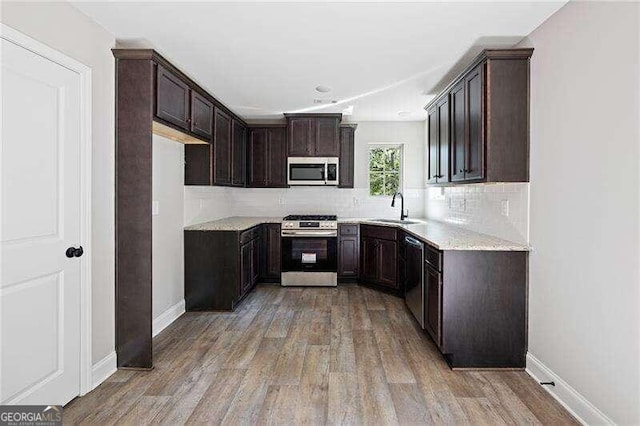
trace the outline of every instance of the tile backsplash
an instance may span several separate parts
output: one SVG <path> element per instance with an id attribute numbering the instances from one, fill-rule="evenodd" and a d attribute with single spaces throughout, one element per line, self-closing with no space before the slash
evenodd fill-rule
<path id="1" fill-rule="evenodd" d="M 426 190 L 425 205 L 425 214 L 427 218 L 516 242 L 523 243 L 529 243 L 529 183 L 493 183 L 491 184 L 472 184 L 444 187 L 429 186 Z"/>
<path id="2" fill-rule="evenodd" d="M 229 216 L 268 216 L 283 217 L 289 214 L 335 214 L 341 217 L 361 217 L 394 218 L 400 216 L 400 203 L 398 199 L 395 207 L 391 208 L 391 197 L 369 197 L 367 188 L 344 189 L 332 188 L 299 187 L 284 189 L 230 188 L 218 187 L 201 187 L 185 186 L 185 225 L 203 222 Z M 410 217 L 424 217 L 424 189 L 404 189 L 405 210 L 409 210 Z"/>

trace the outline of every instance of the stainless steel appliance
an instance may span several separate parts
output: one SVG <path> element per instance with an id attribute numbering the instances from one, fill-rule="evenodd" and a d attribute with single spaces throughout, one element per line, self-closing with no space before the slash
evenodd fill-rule
<path id="1" fill-rule="evenodd" d="M 423 330 L 425 325 L 424 292 L 424 270 L 423 266 L 424 260 L 424 247 L 422 242 L 410 236 L 405 236 L 401 244 L 405 245 L 406 252 L 405 291 L 405 302 L 409 309 L 413 314 Z"/>
<path id="2" fill-rule="evenodd" d="M 296 186 L 297 185 L 338 185 L 339 181 L 338 173 L 339 169 L 338 165 L 339 161 L 338 157 L 289 157 L 287 161 L 287 169 L 288 185 Z"/>
<path id="3" fill-rule="evenodd" d="M 282 273 L 281 280 L 282 286 L 337 286 L 337 216 L 300 215 L 284 217 L 281 228 L 282 244 Z"/>

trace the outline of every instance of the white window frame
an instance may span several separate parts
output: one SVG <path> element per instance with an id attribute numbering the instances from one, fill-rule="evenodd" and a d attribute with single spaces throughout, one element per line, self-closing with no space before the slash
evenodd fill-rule
<path id="1" fill-rule="evenodd" d="M 388 199 L 392 198 L 392 195 L 371 195 L 371 172 L 369 168 L 370 154 L 372 149 L 396 148 L 399 149 L 400 155 L 400 160 L 399 183 L 398 191 L 403 192 L 404 184 L 405 163 L 404 148 L 405 143 L 369 143 L 367 149 L 367 161 L 366 165 L 367 173 L 367 187 L 368 197 L 375 199 Z"/>

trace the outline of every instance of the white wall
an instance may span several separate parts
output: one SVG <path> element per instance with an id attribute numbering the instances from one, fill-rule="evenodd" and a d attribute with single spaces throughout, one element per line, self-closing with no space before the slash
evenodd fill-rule
<path id="1" fill-rule="evenodd" d="M 496 184 L 476 184 L 439 187 L 428 185 L 425 200 L 425 214 L 427 218 L 515 242 L 525 244 L 529 242 L 529 183 L 498 183 Z M 502 210 L 505 202 L 507 208 Z"/>
<path id="2" fill-rule="evenodd" d="M 620 424 L 640 424 L 640 292 L 639 129 L 639 64 L 640 6 L 636 3 L 592 2 L 570 2 L 532 33 L 520 45 L 535 48 L 531 62 L 531 238 L 529 310 L 529 352 L 613 421 Z M 584 420 L 599 421 L 592 417 Z"/>
<path id="3" fill-rule="evenodd" d="M 409 209 L 410 217 L 424 217 L 424 190 L 423 179 L 424 157 L 424 124 L 420 122 L 363 122 L 358 124 L 355 136 L 354 189 L 299 187 L 284 189 L 260 189 L 205 187 L 185 187 L 185 209 L 184 216 L 186 225 L 235 215 L 242 216 L 269 216 L 282 217 L 288 214 L 336 214 L 342 217 L 399 217 L 399 202 L 394 209 L 390 207 L 391 197 L 369 197 L 368 192 L 368 179 L 367 170 L 369 145 L 375 143 L 400 143 L 404 145 L 404 179 L 405 209 Z"/>
<path id="4" fill-rule="evenodd" d="M 92 358 L 95 363 L 114 351 L 115 332 L 114 321 L 114 203 L 114 102 L 115 98 L 114 79 L 114 60 L 110 50 L 115 44 L 115 37 L 66 2 L 36 3 L 2 1 L 1 6 L 0 20 L 5 24 L 89 66 L 92 70 L 92 233 Z"/>
<path id="5" fill-rule="evenodd" d="M 158 208 L 157 213 L 152 216 L 152 315 L 155 320 L 170 308 L 184 300 L 184 266 L 183 231 L 184 179 L 184 145 L 154 134 L 153 139 L 152 174 L 152 197 Z"/>

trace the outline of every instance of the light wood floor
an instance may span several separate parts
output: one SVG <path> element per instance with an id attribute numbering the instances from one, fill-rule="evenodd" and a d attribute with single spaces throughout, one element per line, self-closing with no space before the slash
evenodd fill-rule
<path id="1" fill-rule="evenodd" d="M 524 372 L 493 372 L 451 371 L 429 338 L 418 329 L 402 299 L 354 285 L 335 288 L 290 288 L 262 285 L 256 288 L 234 313 L 186 313 L 154 339 L 154 371 L 119 371 L 89 394 L 73 401 L 64 410 L 64 421 L 69 424 L 156 423 L 176 424 L 189 423 L 259 424 L 268 423 L 293 424 L 500 424 L 576 424 L 575 420 Z"/>

